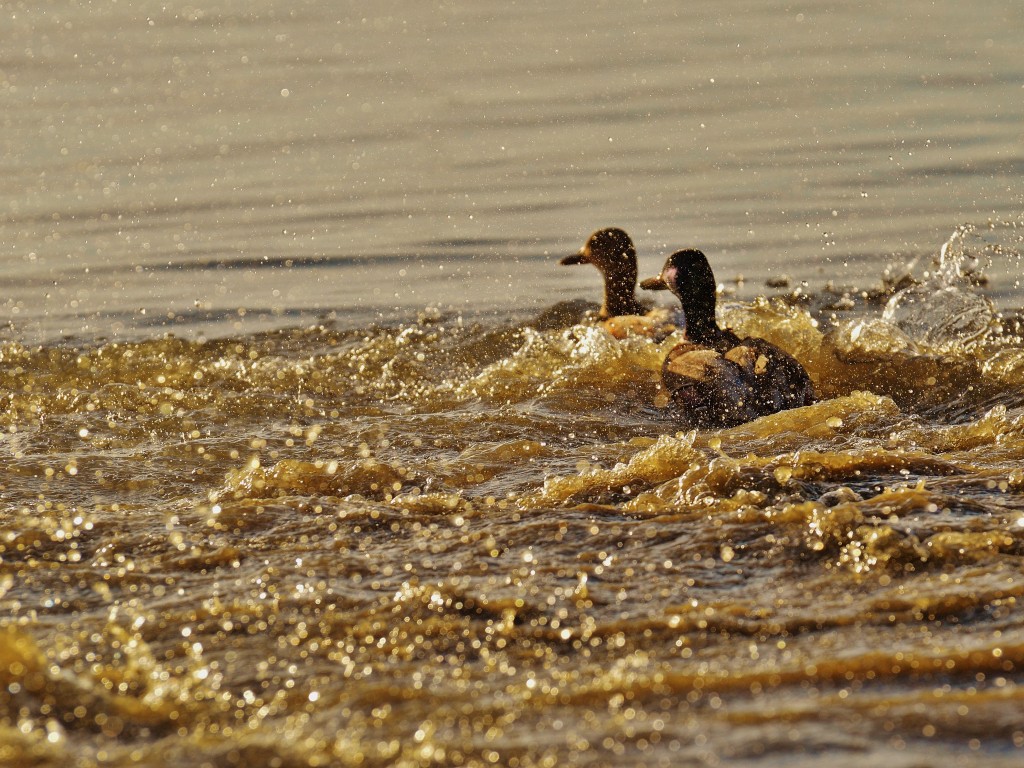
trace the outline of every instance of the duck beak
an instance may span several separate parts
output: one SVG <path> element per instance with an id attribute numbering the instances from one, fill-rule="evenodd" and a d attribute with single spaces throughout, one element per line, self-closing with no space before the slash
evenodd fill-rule
<path id="1" fill-rule="evenodd" d="M 668 290 L 669 286 L 661 276 L 644 279 L 640 284 L 640 287 L 645 290 Z"/>
<path id="2" fill-rule="evenodd" d="M 559 263 L 561 265 L 576 265 L 588 263 L 585 250 L 581 250 L 575 254 L 562 258 Z"/>

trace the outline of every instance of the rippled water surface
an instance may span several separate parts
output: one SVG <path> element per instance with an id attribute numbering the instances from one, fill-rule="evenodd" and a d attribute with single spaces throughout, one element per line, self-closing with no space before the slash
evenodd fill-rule
<path id="1" fill-rule="evenodd" d="M 768 276 L 807 280 L 812 288 L 852 278 L 870 288 L 890 259 L 929 256 L 959 223 L 1009 219 L 1020 213 L 1024 76 L 1019 39 L 1024 7 L 1010 0 L 787 4 L 779 2 L 646 2 L 628 12 L 618 3 L 569 3 L 556 11 L 538 2 L 417 4 L 386 0 L 371 7 L 323 1 L 65 2 L 6 4 L 2 12 L 0 74 L 0 249 L 4 270 L 0 317 L 23 340 L 83 334 L 137 338 L 160 330 L 215 335 L 308 323 L 333 314 L 347 325 L 410 317 L 426 305 L 470 311 L 539 309 L 592 288 L 589 276 L 558 269 L 553 256 L 576 249 L 590 231 L 609 224 L 624 227 L 637 241 L 643 269 L 655 270 L 671 249 L 699 244 L 725 279 L 746 276 L 742 296 L 754 299 Z"/>
<path id="2" fill-rule="evenodd" d="M 1019 765 L 1024 751 L 1024 342 L 1021 91 L 1020 6 L 1014 2 L 873 4 L 647 3 L 625 16 L 620 5 L 446 4 L 221 3 L 200 8 L 173 3 L 10 5 L 2 9 L 0 185 L 0 763 L 13 766 L 640 765 Z M 658 398 L 661 360 L 678 339 L 612 338 L 585 315 L 600 290 L 596 271 L 556 266 L 592 229 L 613 223 L 635 234 L 645 276 L 677 245 L 704 247 L 722 283 L 721 321 L 789 349 L 810 371 L 821 401 L 724 431 L 685 431 Z"/>

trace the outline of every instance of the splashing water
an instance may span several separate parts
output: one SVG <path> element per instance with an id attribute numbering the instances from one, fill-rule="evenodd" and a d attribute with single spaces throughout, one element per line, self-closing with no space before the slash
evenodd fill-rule
<path id="1" fill-rule="evenodd" d="M 889 301 L 882 315 L 883 320 L 894 325 L 925 349 L 940 353 L 982 345 L 1001 330 L 998 313 L 992 301 L 978 292 L 977 287 L 988 283 L 987 273 L 995 267 L 1019 269 L 1024 251 L 1024 217 L 1017 221 L 991 222 L 985 227 L 973 224 L 959 226 L 941 248 L 933 270 L 925 271 L 923 280 L 896 293 Z"/>
<path id="2" fill-rule="evenodd" d="M 1016 766 L 1024 743 L 1024 625 L 1018 605 L 1024 594 L 1024 353 L 1018 340 L 987 331 L 995 316 L 972 278 L 1013 248 L 978 246 L 991 232 L 964 227 L 943 247 L 936 272 L 879 311 L 826 330 L 806 309 L 765 300 L 724 305 L 722 319 L 741 334 L 766 337 L 799 357 L 817 384 L 822 401 L 725 430 L 687 431 L 656 403 L 658 367 L 675 340 L 615 339 L 596 326 L 502 320 L 487 325 L 441 314 L 396 327 L 306 328 L 195 343 L 173 338 L 32 347 L 0 342 L 0 609 L 11 619 L 0 625 L 0 765 L 597 765 L 760 764 L 768 744 L 774 764 L 801 762 L 808 743 L 832 765 L 938 763 L 952 749 L 981 751 L 985 765 Z M 984 359 L 962 343 L 978 333 L 989 342 Z"/>

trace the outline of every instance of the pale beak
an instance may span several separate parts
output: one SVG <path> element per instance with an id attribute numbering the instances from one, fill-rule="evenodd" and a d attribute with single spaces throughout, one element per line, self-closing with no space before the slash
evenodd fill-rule
<path id="1" fill-rule="evenodd" d="M 661 276 L 644 279 L 640 284 L 640 288 L 647 290 L 669 290 L 669 286 Z"/>

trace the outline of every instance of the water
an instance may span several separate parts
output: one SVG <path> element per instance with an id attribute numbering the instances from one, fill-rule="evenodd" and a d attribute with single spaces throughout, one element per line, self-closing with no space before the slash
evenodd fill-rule
<path id="1" fill-rule="evenodd" d="M 757 296 L 769 274 L 820 285 L 832 278 L 870 284 L 889 259 L 931 254 L 957 224 L 1009 219 L 1020 212 L 1022 77 L 1017 36 L 1024 11 L 1013 2 L 821 4 L 806 8 L 776 3 L 647 3 L 627 15 L 614 3 L 571 5 L 557 15 L 542 3 L 423 6 L 385 1 L 369 9 L 334 3 L 221 2 L 202 6 L 137 1 L 131 4 L 13 3 L 4 8 L 1 236 L 5 276 L 0 321 L 13 324 L 16 338 L 49 339 L 65 335 L 136 337 L 164 328 L 179 334 L 218 334 L 290 326 L 335 312 L 347 326 L 395 317 L 406 320 L 427 304 L 481 311 L 541 308 L 568 294 L 591 296 L 593 280 L 558 269 L 554 260 L 599 226 L 620 225 L 636 237 L 644 268 L 654 272 L 667 252 L 686 243 L 705 247 L 724 279 L 746 276 L 745 298 Z"/>
<path id="2" fill-rule="evenodd" d="M 1018 765 L 1024 744 L 1021 722 L 1024 351 L 1019 273 L 1022 252 L 1020 4 L 999 2 L 789 6 L 769 3 L 645 4 L 627 14 L 612 4 L 347 5 L 226 2 L 201 8 L 174 3 L 9 5 L 3 9 L 0 349 L 0 761 L 7 765 L 864 765 Z M 702 246 L 724 287 L 723 321 L 789 349 L 813 375 L 822 402 L 728 430 L 685 433 L 657 404 L 658 366 L 674 340 L 614 339 L 580 320 L 579 300 L 600 297 L 596 271 L 556 265 L 595 227 L 619 224 L 636 238 L 644 277 L 676 246 Z"/>

